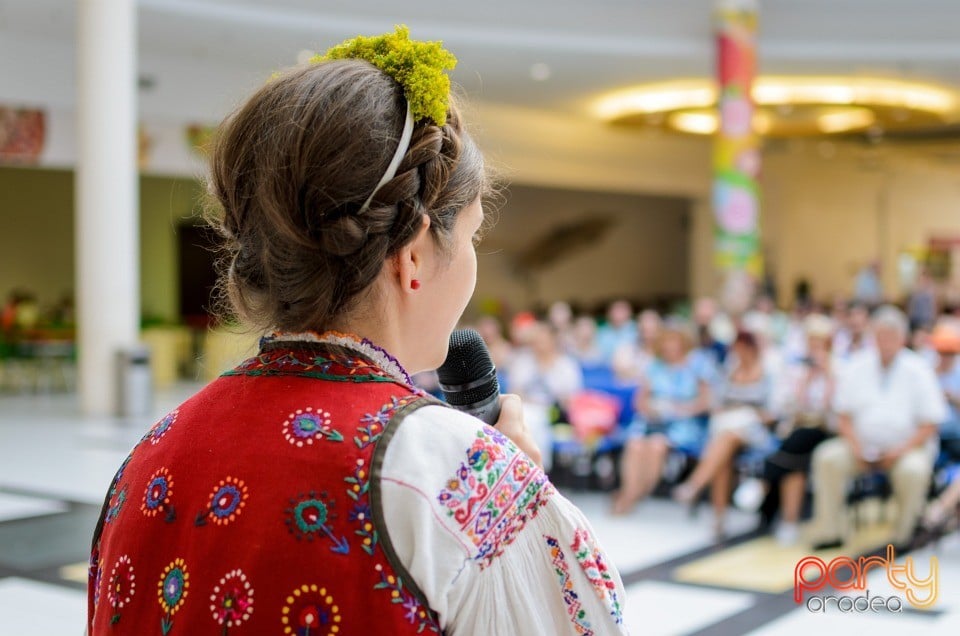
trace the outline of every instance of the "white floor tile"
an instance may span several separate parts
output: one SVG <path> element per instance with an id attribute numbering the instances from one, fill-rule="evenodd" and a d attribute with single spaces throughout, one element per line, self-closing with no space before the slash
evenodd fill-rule
<path id="1" fill-rule="evenodd" d="M 18 578 L 0 579 L 0 633 L 11 636 L 33 636 L 72 635 L 81 636 L 84 632 L 86 616 L 86 598 L 85 593 L 56 586 Z"/>
<path id="2" fill-rule="evenodd" d="M 651 566 L 706 547 L 713 543 L 713 515 L 708 506 L 701 506 L 696 517 L 691 517 L 688 509 L 671 501 L 662 499 L 652 499 L 645 501 L 631 514 L 624 516 L 612 516 L 609 511 L 609 496 L 593 493 L 574 493 L 567 495 L 588 517 L 595 528 L 599 541 L 621 571 L 629 571 Z M 756 524 L 754 517 L 735 510 L 729 510 L 727 525 L 731 535 L 751 530 Z"/>
<path id="3" fill-rule="evenodd" d="M 631 634 L 649 636 L 664 636 L 690 633 L 747 609 L 755 603 L 755 596 L 749 593 L 720 591 L 652 581 L 632 585 L 627 590 L 625 623 Z"/>
<path id="4" fill-rule="evenodd" d="M 849 636 L 853 634 L 868 634 L 872 636 L 904 636 L 910 634 L 921 634 L 925 636 L 956 636 L 960 628 L 957 617 L 948 615 L 934 619 L 906 614 L 852 614 L 835 613 L 819 614 L 810 612 L 803 608 L 798 608 L 785 616 L 772 622 L 757 630 L 750 632 L 750 636 L 809 636 L 813 633 L 817 636 Z"/>
<path id="5" fill-rule="evenodd" d="M 58 513 L 66 510 L 67 506 L 59 502 L 31 497 L 10 494 L 0 493 L 0 522 Z"/>

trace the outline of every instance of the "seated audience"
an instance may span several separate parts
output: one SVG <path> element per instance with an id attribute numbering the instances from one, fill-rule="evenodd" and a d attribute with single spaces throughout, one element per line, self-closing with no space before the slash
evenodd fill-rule
<path id="1" fill-rule="evenodd" d="M 924 512 L 922 524 L 926 529 L 942 531 L 951 516 L 956 518 L 960 517 L 960 476 L 955 476 L 944 491 L 929 504 Z"/>
<path id="2" fill-rule="evenodd" d="M 637 339 L 637 327 L 632 319 L 632 307 L 626 300 L 617 300 L 610 305 L 607 316 L 607 323 L 598 329 L 597 344 L 605 361 L 609 362 L 613 357 L 614 353 L 622 346 L 632 344 Z"/>
<path id="3" fill-rule="evenodd" d="M 715 408 L 710 418 L 708 444 L 695 470 L 685 481 L 673 490 L 675 500 L 688 504 L 695 502 L 704 488 L 710 484 L 712 502 L 715 513 L 715 533 L 718 538 L 725 536 L 724 519 L 732 488 L 734 460 L 738 452 L 748 447 L 764 448 L 770 445 L 771 434 L 767 425 L 773 418 L 770 411 L 771 391 L 771 380 L 765 368 L 757 340 L 753 334 L 741 330 L 732 346 L 732 360 L 726 379 L 720 386 Z"/>
<path id="4" fill-rule="evenodd" d="M 574 323 L 572 333 L 572 346 L 567 352 L 571 355 L 583 366 L 595 367 L 604 364 L 603 355 L 597 344 L 597 326 L 595 320 L 588 316 L 579 316 Z"/>
<path id="5" fill-rule="evenodd" d="M 845 322 L 837 325 L 838 329 L 834 338 L 833 351 L 838 361 L 845 362 L 855 353 L 865 350 L 870 350 L 874 348 L 873 338 L 869 330 L 870 316 L 868 306 L 858 303 L 850 306 L 844 313 Z"/>
<path id="6" fill-rule="evenodd" d="M 798 523 L 805 493 L 810 462 L 814 449 L 830 436 L 835 427 L 832 409 L 835 381 L 831 360 L 833 329 L 831 320 L 824 315 L 812 314 L 803 321 L 807 339 L 803 347 L 807 355 L 786 374 L 788 388 L 784 408 L 784 417 L 778 427 L 778 436 L 784 439 L 780 448 L 765 460 L 764 479 L 767 484 L 767 495 L 761 507 L 762 527 L 768 527 L 779 510 L 780 518 L 775 537 L 783 545 L 793 545 L 798 537 Z"/>
<path id="7" fill-rule="evenodd" d="M 814 490 L 815 525 L 818 535 L 817 550 L 841 546 L 845 535 L 845 496 L 848 484 L 856 475 L 879 471 L 889 477 L 898 510 L 892 540 L 895 545 L 903 546 L 909 543 L 923 507 L 937 451 L 937 426 L 947 418 L 946 403 L 934 372 L 917 354 L 905 348 L 908 331 L 907 319 L 901 311 L 893 307 L 882 307 L 874 316 L 872 329 L 877 350 L 863 351 L 853 356 L 840 373 L 834 403 L 838 418 L 838 437 L 823 443 L 815 450 L 812 462 L 812 475 Z"/>
<path id="8" fill-rule="evenodd" d="M 930 327 L 926 325 L 917 326 L 911 333 L 910 338 L 909 348 L 920 356 L 932 368 L 938 367 L 939 356 L 931 341 L 932 332 Z"/>
<path id="9" fill-rule="evenodd" d="M 499 372 L 505 372 L 510 364 L 513 352 L 513 348 L 510 343 L 503 335 L 499 321 L 493 316 L 486 315 L 480 317 L 476 322 L 476 329 L 484 341 L 490 353 L 493 362 Z"/>
<path id="10" fill-rule="evenodd" d="M 611 366 L 617 378 L 625 382 L 637 382 L 645 374 L 647 366 L 655 359 L 654 346 L 658 338 L 662 323 L 662 319 L 656 311 L 648 309 L 641 312 L 638 317 L 638 331 L 636 340 L 632 342 L 623 344 L 617 349 L 611 361 Z"/>
<path id="11" fill-rule="evenodd" d="M 563 405 L 571 397 L 582 389 L 582 373 L 576 361 L 560 349 L 555 330 L 549 324 L 538 322 L 533 325 L 529 334 L 529 349 L 516 355 L 510 368 L 511 388 L 527 402 L 548 405 Z"/>
<path id="12" fill-rule="evenodd" d="M 509 324 L 509 334 L 510 344 L 517 350 L 528 348 L 533 329 L 537 322 L 536 316 L 532 312 L 524 311 L 514 315 Z"/>
<path id="13" fill-rule="evenodd" d="M 547 313 L 547 321 L 555 329 L 562 349 L 566 351 L 572 347 L 573 343 L 573 330 L 574 324 L 572 308 L 569 303 L 562 301 L 558 301 L 551 304 Z"/>
<path id="14" fill-rule="evenodd" d="M 716 363 L 718 368 L 723 363 L 726 353 L 728 340 L 721 338 L 724 326 L 730 322 L 728 317 L 719 310 L 717 302 L 714 298 L 705 296 L 695 300 L 692 308 L 694 328 L 696 333 L 697 347 L 696 351 L 702 352 L 710 357 Z"/>
<path id="15" fill-rule="evenodd" d="M 939 432 L 941 443 L 941 449 L 952 461 L 960 461 L 960 366 L 956 357 L 960 352 L 960 327 L 953 319 L 939 323 L 931 336 L 931 343 L 938 355 L 936 371 L 940 385 L 948 404 L 947 418 L 941 423 Z"/>
<path id="16" fill-rule="evenodd" d="M 577 361 L 561 350 L 555 330 L 549 324 L 538 322 L 531 326 L 528 334 L 529 349 L 516 353 L 508 372 L 511 392 L 518 394 L 523 400 L 525 421 L 540 448 L 545 449 L 552 448 L 551 424 L 562 419 L 569 399 L 583 389 L 582 371 Z M 550 452 L 544 452 L 544 466 L 549 470 Z"/>
<path id="17" fill-rule="evenodd" d="M 685 324 L 669 320 L 661 329 L 653 347 L 655 357 L 645 370 L 636 399 L 637 418 L 628 431 L 628 438 L 621 462 L 621 488 L 614 500 L 613 508 L 614 514 L 624 514 L 630 511 L 636 503 L 648 496 L 658 484 L 670 448 L 680 448 L 698 453 L 705 440 L 705 426 L 697 417 L 708 411 L 710 402 L 708 385 L 691 362 L 689 355 L 692 345 L 692 339 Z"/>
<path id="18" fill-rule="evenodd" d="M 928 271 L 924 270 L 919 275 L 916 281 L 907 301 L 907 313 L 911 330 L 916 330 L 922 328 L 929 329 L 934 323 L 939 312 L 937 298 L 936 284 Z"/>

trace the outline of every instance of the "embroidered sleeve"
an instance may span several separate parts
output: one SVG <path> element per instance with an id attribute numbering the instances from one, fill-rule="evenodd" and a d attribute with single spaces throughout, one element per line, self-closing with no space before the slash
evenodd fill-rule
<path id="1" fill-rule="evenodd" d="M 378 477 L 385 524 L 397 556 L 439 616 L 446 634 L 500 633 L 523 634 L 621 634 L 622 630 L 623 587 L 617 572 L 595 540 L 591 527 L 580 511 L 554 489 L 544 472 L 503 435 L 473 418 L 447 408 L 430 405 L 414 411 L 394 428 Z"/>

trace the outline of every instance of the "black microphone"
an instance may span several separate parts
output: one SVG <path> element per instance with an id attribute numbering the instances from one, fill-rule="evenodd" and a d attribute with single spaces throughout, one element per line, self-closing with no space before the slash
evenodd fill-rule
<path id="1" fill-rule="evenodd" d="M 450 338 L 447 358 L 437 371 L 440 387 L 447 401 L 452 407 L 470 414 L 493 426 L 499 418 L 500 410 L 499 397 L 500 391 L 495 368 L 489 352 L 479 333 L 472 329 L 454 330 Z"/>

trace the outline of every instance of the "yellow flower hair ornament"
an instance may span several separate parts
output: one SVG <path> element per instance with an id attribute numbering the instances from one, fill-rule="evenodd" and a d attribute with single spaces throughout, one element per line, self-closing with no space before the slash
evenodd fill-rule
<path id="1" fill-rule="evenodd" d="M 332 47 L 323 55 L 312 58 L 312 62 L 342 59 L 361 59 L 370 63 L 391 77 L 401 85 L 414 121 L 428 119 L 439 126 L 445 125 L 449 102 L 450 80 L 446 72 L 455 68 L 457 61 L 455 56 L 443 48 L 441 42 L 410 40 L 409 28 L 404 25 L 397 25 L 394 32 L 376 36 L 359 36 Z"/>
<path id="2" fill-rule="evenodd" d="M 363 59 L 396 80 L 403 89 L 406 102 L 405 123 L 395 152 L 387 169 L 376 186 L 360 208 L 361 214 L 367 210 L 378 190 L 395 176 L 401 162 L 409 147 L 416 121 L 429 120 L 439 126 L 445 125 L 449 103 L 450 81 L 445 71 L 454 69 L 457 60 L 450 52 L 443 49 L 440 42 L 424 42 L 409 39 L 409 29 L 404 25 L 396 25 L 394 33 L 371 37 L 359 36 L 332 47 L 322 56 L 315 56 L 310 62 L 343 59 Z"/>

